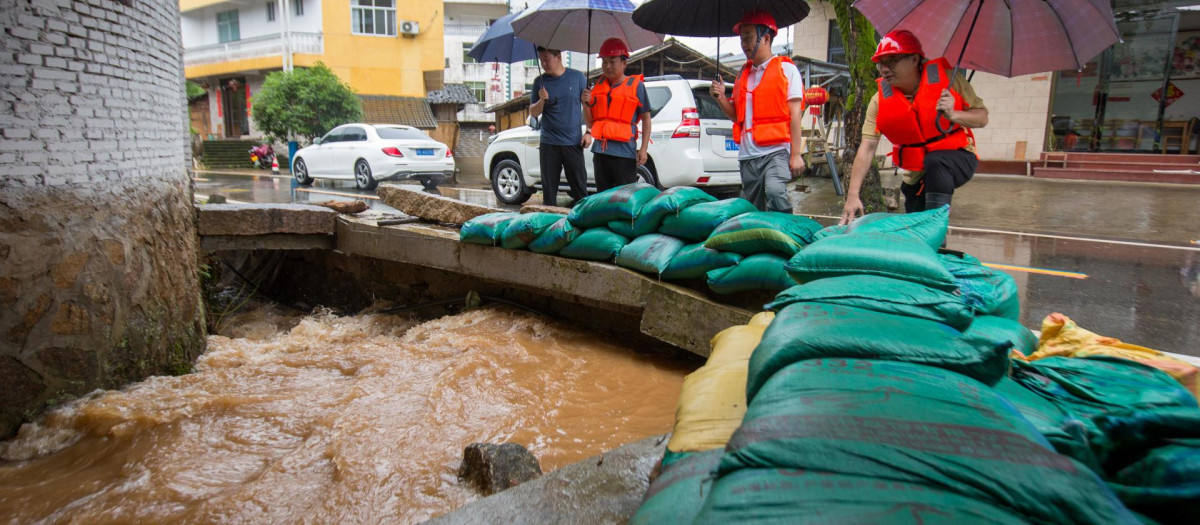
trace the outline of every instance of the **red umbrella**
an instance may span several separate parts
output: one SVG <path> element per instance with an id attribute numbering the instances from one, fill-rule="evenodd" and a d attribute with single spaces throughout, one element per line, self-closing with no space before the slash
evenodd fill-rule
<path id="1" fill-rule="evenodd" d="M 1008 77 L 1058 70 L 1082 69 L 1087 62 L 1120 39 L 1109 0 L 859 0 L 853 4 L 882 35 L 900 29 L 908 30 L 918 37 L 927 56 L 931 58 L 944 57 L 957 67 L 988 72 Z"/>

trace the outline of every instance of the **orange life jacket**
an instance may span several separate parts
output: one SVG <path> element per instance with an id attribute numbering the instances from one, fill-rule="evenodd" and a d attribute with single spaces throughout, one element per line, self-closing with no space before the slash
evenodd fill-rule
<path id="1" fill-rule="evenodd" d="M 753 90 L 746 89 L 754 62 L 749 61 L 743 66 L 741 74 L 735 83 L 732 101 L 735 107 L 736 117 L 734 124 L 733 137 L 736 143 L 741 144 L 743 133 L 748 130 L 757 145 L 762 146 L 791 143 L 791 118 L 788 97 L 789 83 L 783 71 L 783 62 L 793 63 L 788 57 L 776 56 L 767 63 L 761 79 Z M 748 94 L 754 94 L 752 121 L 747 129 L 745 122 L 745 101 Z"/>
<path id="2" fill-rule="evenodd" d="M 952 80 L 949 76 L 953 69 L 943 57 L 925 63 L 917 90 L 910 103 L 904 94 L 894 88 L 882 78 L 878 79 L 879 93 L 879 105 L 876 123 L 878 132 L 887 137 L 894 145 L 891 155 L 894 163 L 904 169 L 914 171 L 923 171 L 925 154 L 930 151 L 961 149 L 973 143 L 973 135 L 970 130 L 954 124 L 949 132 L 943 133 L 937 129 L 937 103 L 944 89 L 949 89 Z M 969 108 L 961 95 L 951 89 L 957 111 Z"/>
<path id="3" fill-rule="evenodd" d="M 591 134 L 595 139 L 604 141 L 611 140 L 626 142 L 634 140 L 636 136 L 633 129 L 632 120 L 639 106 L 638 88 L 643 82 L 643 75 L 631 75 L 615 87 L 610 85 L 607 79 L 598 83 L 592 90 L 593 104 L 590 109 L 593 120 Z"/>

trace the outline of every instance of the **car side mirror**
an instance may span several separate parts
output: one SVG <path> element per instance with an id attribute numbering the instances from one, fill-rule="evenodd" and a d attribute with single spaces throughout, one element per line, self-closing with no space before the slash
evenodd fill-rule
<path id="1" fill-rule="evenodd" d="M 313 139 L 313 145 L 318 145 L 322 143 L 322 138 L 320 137 Z"/>
<path id="2" fill-rule="evenodd" d="M 536 131 L 540 129 L 539 120 L 537 117 L 531 116 L 527 119 L 527 125 Z"/>

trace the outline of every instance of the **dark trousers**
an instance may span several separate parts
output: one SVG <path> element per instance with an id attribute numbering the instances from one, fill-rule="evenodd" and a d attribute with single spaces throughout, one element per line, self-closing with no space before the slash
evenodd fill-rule
<path id="1" fill-rule="evenodd" d="M 586 179 L 587 175 L 583 157 L 583 150 L 581 145 L 566 146 L 542 144 L 539 149 L 539 155 L 541 168 L 543 203 L 547 205 L 557 206 L 557 194 L 562 173 L 565 167 L 567 181 L 569 186 L 568 194 L 573 200 L 577 201 L 587 196 Z"/>
<path id="2" fill-rule="evenodd" d="M 925 157 L 925 169 L 923 178 L 915 184 L 901 184 L 901 191 L 905 198 L 904 206 L 907 213 L 925 211 L 925 194 L 930 192 L 952 195 L 955 189 L 967 183 L 972 177 L 978 166 L 978 159 L 974 153 L 961 149 L 928 152 Z"/>
<path id="3" fill-rule="evenodd" d="M 636 159 L 597 153 L 593 153 L 593 172 L 597 191 L 601 192 L 615 187 L 633 183 L 638 180 Z"/>

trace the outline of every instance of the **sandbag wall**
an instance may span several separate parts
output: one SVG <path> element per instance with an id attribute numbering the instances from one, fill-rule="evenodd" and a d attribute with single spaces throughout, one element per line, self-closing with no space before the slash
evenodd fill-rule
<path id="1" fill-rule="evenodd" d="M 463 224 L 460 235 L 461 241 L 511 249 L 522 249 L 570 258 L 612 263 L 670 281 L 704 279 L 714 292 L 723 294 L 755 290 L 779 291 L 795 284 L 784 270 L 784 263 L 812 239 L 822 227 L 810 218 L 775 212 L 758 212 L 750 202 L 739 198 L 719 201 L 698 188 L 676 187 L 661 192 L 653 186 L 638 183 L 618 187 L 587 197 L 576 204 L 569 215 L 545 213 L 496 213 L 478 217 Z"/>
<path id="2" fill-rule="evenodd" d="M 799 284 L 779 294 L 766 308 L 775 314 L 768 325 L 734 327 L 716 336 L 711 361 L 685 380 L 675 427 L 662 467 L 632 523 L 692 522 L 697 523 L 1134 523 L 1145 522 L 1184 523 L 1198 515 L 1200 411 L 1195 398 L 1169 373 L 1137 362 L 1110 356 L 1048 357 L 1028 362 L 1009 358 L 1031 355 L 1054 341 L 1040 341 L 1017 321 L 1020 309 L 1013 280 L 963 253 L 936 251 L 946 233 L 943 211 L 900 216 L 877 215 L 819 233 L 784 266 Z M 744 398 L 728 394 L 741 381 L 729 359 L 744 354 L 754 344 L 745 363 Z M 729 352 L 727 341 L 736 336 L 741 352 Z M 735 431 L 729 420 L 742 417 Z"/>

